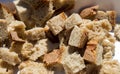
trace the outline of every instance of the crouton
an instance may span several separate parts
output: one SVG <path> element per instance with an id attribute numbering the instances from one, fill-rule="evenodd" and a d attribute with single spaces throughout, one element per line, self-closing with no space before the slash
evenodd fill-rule
<path id="1" fill-rule="evenodd" d="M 108 39 L 103 39 L 102 43 L 103 49 L 103 54 L 105 54 L 110 51 L 111 51 L 114 56 L 115 51 L 115 47 L 114 43 L 110 42 Z"/>
<path id="2" fill-rule="evenodd" d="M 39 5 L 39 7 L 33 10 L 33 14 L 31 16 L 32 19 L 36 21 L 35 22 L 39 25 L 37 26 L 44 26 L 47 20 L 49 20 L 51 16 L 52 16 L 55 11 L 53 8 L 53 1 L 51 0 L 39 0 Z M 31 5 L 35 3 L 33 3 L 34 2 L 35 2 L 34 0 L 32 3 Z M 38 3 L 34 4 L 36 5 L 38 4 Z M 37 3 L 38 0 L 36 1 Z M 42 11 L 42 12 L 41 13 L 41 11 Z"/>
<path id="3" fill-rule="evenodd" d="M 84 67 L 85 69 L 85 65 L 83 59 L 79 54 L 75 53 L 72 54 L 68 56 L 63 60 L 62 59 L 63 63 L 63 66 L 65 70 L 66 74 L 73 74 L 77 73 L 82 70 L 83 70 Z"/>
<path id="4" fill-rule="evenodd" d="M 44 28 L 38 27 L 34 28 L 33 28 L 29 30 L 25 31 L 26 37 L 27 39 L 33 41 L 45 38 L 46 37 L 45 34 Z"/>
<path id="5" fill-rule="evenodd" d="M 28 15 L 32 15 L 32 8 L 30 7 L 31 6 L 26 3 L 20 0 L 21 1 L 15 2 L 17 1 L 14 1 L 15 7 L 16 5 L 17 15 L 18 17 L 16 18 L 18 18 L 25 23 L 27 29 L 33 28 L 35 25 L 35 21 L 31 18 L 32 17 Z"/>
<path id="6" fill-rule="evenodd" d="M 0 48 L 0 55 L 3 61 L 4 61 L 14 66 L 17 64 L 19 64 L 21 61 L 18 56 L 19 55 L 14 52 L 10 52 L 9 49 L 5 48 Z"/>
<path id="7" fill-rule="evenodd" d="M 106 12 L 102 11 L 97 11 L 97 13 L 95 17 L 95 19 L 100 20 L 104 19 L 108 19 Z"/>
<path id="8" fill-rule="evenodd" d="M 58 67 L 55 65 L 62 66 L 63 66 L 65 71 L 65 74 L 74 74 L 78 72 L 84 68 L 85 68 L 84 62 L 82 57 L 78 54 L 76 53 L 72 53 L 73 51 L 69 46 L 65 47 L 67 46 L 61 46 L 61 48 L 59 49 L 54 50 L 50 53 L 44 55 L 44 57 L 43 61 L 49 66 L 54 66 Z"/>
<path id="9" fill-rule="evenodd" d="M 38 59 L 38 58 L 42 56 L 48 52 L 53 50 L 54 49 L 58 47 L 58 44 L 54 43 L 56 44 L 51 43 L 48 39 L 41 39 L 43 40 L 39 40 L 37 43 L 37 45 L 36 43 L 33 49 L 32 48 L 32 53 L 29 58 L 32 60 L 34 60 L 34 61 Z"/>
<path id="10" fill-rule="evenodd" d="M 66 19 L 64 25 L 65 25 L 65 29 L 67 29 L 67 30 L 72 28 L 76 25 L 80 25 L 82 23 L 82 19 L 79 14 L 75 13 L 74 13 Z"/>
<path id="11" fill-rule="evenodd" d="M 17 21 L 13 21 L 9 24 L 8 29 L 9 33 L 11 31 L 20 31 L 18 30 L 23 31 L 24 31 L 26 27 L 24 23 L 25 22 L 19 21 L 15 20 Z"/>
<path id="12" fill-rule="evenodd" d="M 19 66 L 20 72 L 20 74 L 54 74 L 54 72 L 46 68 L 43 63 L 34 62 L 30 61 L 24 61 L 26 62 L 22 62 Z"/>
<path id="13" fill-rule="evenodd" d="M 8 68 L 0 68 L 0 74 L 13 74 L 13 71 L 11 70 L 6 69 Z M 8 70 L 8 71 L 7 72 L 7 70 Z"/>
<path id="14" fill-rule="evenodd" d="M 6 20 L 2 19 L 0 19 L 0 42 L 1 42 L 8 38 L 8 34 L 7 27 L 8 25 Z"/>
<path id="15" fill-rule="evenodd" d="M 67 17 L 65 13 L 63 12 L 59 14 L 60 15 L 55 16 L 49 20 L 48 19 L 47 24 L 54 35 L 56 35 L 60 33 L 64 28 L 64 21 L 65 21 Z"/>
<path id="16" fill-rule="evenodd" d="M 79 48 L 83 48 L 87 40 L 87 31 L 85 29 L 79 28 L 80 27 L 75 26 L 71 33 L 70 38 L 68 44 L 72 46 L 78 47 Z"/>
<path id="17" fill-rule="evenodd" d="M 25 42 L 22 47 L 21 50 L 21 54 L 23 58 L 30 58 L 28 57 L 32 54 L 33 44 L 28 42 Z"/>
<path id="18" fill-rule="evenodd" d="M 102 61 L 103 47 L 100 45 L 98 40 L 94 39 L 93 39 L 91 40 L 90 40 L 87 44 L 84 55 L 83 56 L 84 59 L 89 62 L 93 63 L 97 65 L 100 65 Z"/>
<path id="19" fill-rule="evenodd" d="M 112 30 L 112 26 L 110 22 L 106 19 L 101 20 L 99 21 L 101 25 L 102 28 L 108 30 L 106 31 L 111 31 Z"/>
<path id="20" fill-rule="evenodd" d="M 7 30 L 9 31 L 7 32 L 12 32 L 13 31 L 17 32 L 17 33 L 20 38 L 24 38 L 25 40 L 25 30 L 26 26 L 25 26 L 24 22 L 15 20 L 16 21 L 13 21 L 9 24 Z"/>
<path id="21" fill-rule="evenodd" d="M 116 16 L 116 15 L 115 11 L 105 11 L 107 12 L 101 11 L 97 11 L 97 13 L 94 19 L 100 20 L 104 19 L 108 19 L 111 24 L 112 28 L 114 28 L 116 24 L 115 22 Z"/>
<path id="22" fill-rule="evenodd" d="M 114 35 L 118 41 L 119 39 L 120 41 L 120 25 L 116 25 L 114 29 Z"/>
<path id="23" fill-rule="evenodd" d="M 0 60 L 0 74 L 13 74 L 13 70 L 14 72 L 13 67 L 13 66 L 9 64 L 1 59 Z"/>
<path id="24" fill-rule="evenodd" d="M 109 60 L 113 58 L 113 54 L 112 51 L 108 51 L 108 52 L 104 54 L 104 58 L 102 59 L 106 60 Z"/>
<path id="25" fill-rule="evenodd" d="M 83 10 L 82 11 L 80 14 L 81 17 L 84 18 L 93 18 L 97 13 L 97 11 L 99 7 L 97 4 L 96 6 L 94 6 L 87 8 Z"/>
<path id="26" fill-rule="evenodd" d="M 109 22 L 110 22 L 113 28 L 115 27 L 116 23 L 116 12 L 114 11 L 107 11 L 106 14 L 107 12 Z"/>
<path id="27" fill-rule="evenodd" d="M 21 52 L 24 42 L 21 42 L 13 41 L 11 44 L 10 48 L 8 49 L 12 52 L 14 52 L 18 54 L 19 55 L 21 55 Z"/>
<path id="28" fill-rule="evenodd" d="M 57 49 L 55 50 L 54 50 L 50 53 L 44 55 L 44 57 L 43 61 L 48 65 L 53 65 L 59 62 L 60 60 L 61 55 L 61 51 Z"/>
<path id="29" fill-rule="evenodd" d="M 61 49 L 60 50 L 62 53 L 60 58 L 62 59 L 58 62 L 63 65 L 65 72 L 65 74 L 75 74 L 80 71 L 84 69 L 82 68 L 86 68 L 85 67 L 84 61 L 80 54 L 76 54 L 78 53 L 74 51 L 76 50 L 74 49 L 69 46 L 63 46 L 59 48 Z"/>
<path id="30" fill-rule="evenodd" d="M 10 32 L 12 39 L 12 40 L 20 42 L 25 42 L 23 39 L 19 38 L 17 32 L 13 31 Z"/>
<path id="31" fill-rule="evenodd" d="M 7 22 L 8 24 L 15 20 L 13 14 L 9 11 L 8 7 L 7 7 L 4 5 L 0 3 L 0 19 L 4 19 L 8 21 Z"/>
<path id="32" fill-rule="evenodd" d="M 102 62 L 102 66 L 100 70 L 99 74 L 120 74 L 120 63 L 116 60 L 105 60 Z"/>

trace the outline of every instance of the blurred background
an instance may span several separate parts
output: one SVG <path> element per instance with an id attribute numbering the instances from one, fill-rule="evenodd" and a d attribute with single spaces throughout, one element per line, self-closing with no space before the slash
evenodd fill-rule
<path id="1" fill-rule="evenodd" d="M 78 12 L 82 9 L 90 6 L 97 5 L 99 5 L 101 10 L 115 10 L 117 14 L 117 22 L 120 23 L 119 19 L 120 21 L 120 0 L 75 0 L 75 5 L 73 9 L 68 12 L 73 13 L 74 12 Z M 6 3 L 11 2 L 15 0 L 0 0 L 0 2 L 4 3 L 8 2 Z M 70 0 L 68 0 L 68 1 L 69 1 Z"/>

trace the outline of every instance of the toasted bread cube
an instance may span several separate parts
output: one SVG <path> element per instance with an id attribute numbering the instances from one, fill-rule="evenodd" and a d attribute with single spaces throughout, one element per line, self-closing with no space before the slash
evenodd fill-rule
<path id="1" fill-rule="evenodd" d="M 19 64 L 21 61 L 19 57 L 17 56 L 19 55 L 14 52 L 10 52 L 9 49 L 5 48 L 0 48 L 0 55 L 3 61 L 4 61 L 14 66 L 17 64 Z"/>
<path id="2" fill-rule="evenodd" d="M 26 32 L 26 38 L 29 40 L 33 40 L 31 41 L 42 39 L 46 37 L 45 35 L 45 31 L 44 28 L 38 27 L 34 28 L 31 29 L 26 31 L 25 34 Z"/>
<path id="3" fill-rule="evenodd" d="M 25 26 L 24 22 L 15 20 L 16 21 L 12 21 L 9 25 L 7 29 L 8 31 L 8 32 L 12 33 L 14 31 L 17 33 L 15 34 L 19 36 L 17 37 L 24 38 L 25 38 L 25 32 L 26 24 Z M 12 34 L 11 35 L 12 37 Z M 19 41 L 19 40 L 18 39 L 18 41 Z M 20 39 L 20 41 L 21 41 L 21 40 Z"/>
<path id="4" fill-rule="evenodd" d="M 33 3 L 29 5 L 32 5 L 35 3 L 35 4 L 36 6 L 38 4 L 38 7 L 35 7 L 35 8 L 31 17 L 31 18 L 35 20 L 36 23 L 40 26 L 44 26 L 46 22 L 47 21 L 51 18 L 55 11 L 53 8 L 54 6 L 53 5 L 53 1 L 51 0 L 43 0 L 45 1 L 41 0 L 39 0 L 35 1 L 30 1 Z M 35 2 L 36 2 L 37 2 L 36 4 Z M 38 1 L 40 1 L 38 2 L 37 1 Z M 41 11 L 42 11 L 42 12 L 41 13 Z"/>
<path id="5" fill-rule="evenodd" d="M 84 68 L 85 68 L 85 65 L 83 59 L 79 54 L 75 53 L 69 53 L 74 51 L 68 46 L 61 46 L 60 49 L 53 50 L 51 53 L 45 54 L 44 59 L 43 61 L 49 66 L 54 66 L 52 65 L 57 66 L 61 66 L 61 64 L 64 68 L 65 72 L 65 74 L 75 74 Z"/>
<path id="6" fill-rule="evenodd" d="M 10 23 L 15 20 L 14 17 L 11 11 L 10 11 L 9 7 L 7 7 L 7 5 L 4 5 L 4 4 L 0 3 L 0 19 L 4 19 L 7 20 L 8 25 Z M 10 6 L 10 5 L 8 5 L 8 6 Z M 8 3 L 9 4 L 9 3 Z"/>
<path id="7" fill-rule="evenodd" d="M 9 47 L 10 52 L 14 52 L 18 54 L 19 55 L 21 55 L 21 52 L 24 42 L 20 42 L 14 41 L 11 43 L 10 49 Z"/>
<path id="8" fill-rule="evenodd" d="M 50 53 L 44 55 L 44 57 L 43 61 L 48 65 L 53 65 L 59 62 L 61 53 L 60 50 L 56 49 L 57 50 L 54 50 Z"/>
<path id="9" fill-rule="evenodd" d="M 30 58 L 30 59 L 35 61 L 36 60 L 43 55 L 52 50 L 58 47 L 58 44 L 56 42 L 55 44 L 51 43 L 48 39 L 42 39 L 43 40 L 39 40 L 37 43 L 37 45 L 36 43 L 33 49 L 32 48 L 32 53 L 29 58 Z"/>
<path id="10" fill-rule="evenodd" d="M 23 39 L 19 38 L 19 37 L 16 31 L 11 31 L 10 33 L 12 40 L 20 42 L 25 42 Z"/>
<path id="11" fill-rule="evenodd" d="M 79 48 L 83 48 L 87 40 L 87 34 L 85 33 L 87 33 L 85 29 L 80 28 L 76 26 L 75 26 L 71 33 L 70 37 L 69 42 L 68 44 L 72 46 L 78 47 Z"/>
<path id="12" fill-rule="evenodd" d="M 106 14 L 107 12 L 109 22 L 110 22 L 113 28 L 115 27 L 116 23 L 116 12 L 114 11 L 107 11 Z"/>
<path id="13" fill-rule="evenodd" d="M 85 9 L 81 11 L 80 15 L 81 17 L 87 19 L 85 18 L 90 19 L 92 19 L 97 13 L 97 11 L 99 7 L 97 4 L 96 6 L 88 7 L 90 8 L 85 8 Z"/>
<path id="14" fill-rule="evenodd" d="M 67 30 L 72 28 L 76 25 L 80 25 L 82 23 L 82 19 L 79 14 L 75 13 L 74 13 L 66 19 L 64 24 L 66 29 L 67 29 Z"/>
<path id="15" fill-rule="evenodd" d="M 65 13 L 63 12 L 59 14 L 60 15 L 55 16 L 49 20 L 48 19 L 47 24 L 54 35 L 57 35 L 58 34 L 63 30 L 64 26 L 64 21 L 65 21 L 67 17 Z"/>
<path id="16" fill-rule="evenodd" d="M 90 40 L 87 44 L 87 48 L 86 46 L 85 52 L 83 58 L 87 61 L 93 63 L 97 65 L 99 65 L 103 62 L 102 61 L 103 47 L 100 45 L 98 40 L 94 39 Z"/>
<path id="17" fill-rule="evenodd" d="M 7 25 L 7 21 L 3 19 L 0 19 L 0 42 L 1 42 L 8 38 L 8 36 Z"/>
<path id="18" fill-rule="evenodd" d="M 53 8 L 54 6 L 53 5 L 53 1 L 51 0 L 35 0 L 37 1 L 31 2 L 33 3 L 29 5 L 33 5 L 35 3 L 36 6 L 38 3 L 39 6 L 38 7 L 34 9 L 32 16 L 31 16 L 39 26 L 44 26 L 46 22 L 47 21 L 51 18 L 55 11 Z M 34 2 L 36 2 L 39 1 L 37 4 Z M 31 0 L 29 0 L 29 1 L 30 1 Z M 41 11 L 42 11 L 42 12 L 41 13 Z"/>
<path id="19" fill-rule="evenodd" d="M 33 11 L 31 7 L 31 6 L 24 2 L 20 0 L 17 1 L 14 1 L 15 7 L 16 5 L 17 14 L 17 18 L 18 18 L 25 23 L 27 29 L 33 28 L 35 25 L 35 21 L 31 18 L 32 17 L 28 15 L 32 15 L 32 11 Z"/>

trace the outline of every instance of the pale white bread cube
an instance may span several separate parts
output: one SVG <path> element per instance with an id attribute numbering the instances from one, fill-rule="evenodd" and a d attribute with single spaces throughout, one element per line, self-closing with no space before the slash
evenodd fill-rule
<path id="1" fill-rule="evenodd" d="M 64 62 L 63 65 L 63 66 L 65 70 L 66 74 L 70 74 L 68 73 L 74 74 L 82 70 L 84 69 L 82 68 L 85 68 L 84 60 L 83 59 L 79 54 L 75 53 L 74 53 L 70 55 L 65 58 L 63 62 Z"/>
<path id="2" fill-rule="evenodd" d="M 26 27 L 24 23 L 25 22 L 14 20 L 16 21 L 12 21 L 9 25 L 8 28 L 8 32 L 15 31 L 24 31 Z"/>
<path id="3" fill-rule="evenodd" d="M 19 64 L 21 61 L 19 57 L 17 56 L 19 55 L 14 52 L 10 52 L 9 49 L 5 48 L 0 48 L 0 55 L 3 61 L 4 61 L 14 66 L 17 64 Z"/>
<path id="4" fill-rule="evenodd" d="M 66 19 L 64 25 L 65 25 L 65 29 L 67 29 L 67 30 L 72 28 L 76 25 L 80 25 L 82 23 L 82 19 L 79 14 L 75 13 L 74 13 Z"/>
<path id="5" fill-rule="evenodd" d="M 21 54 L 23 57 L 24 58 L 29 58 L 30 54 L 31 55 L 33 47 L 34 47 L 32 43 L 26 41 L 22 46 L 21 50 Z"/>
<path id="6" fill-rule="evenodd" d="M 87 33 L 86 29 L 82 28 L 77 27 L 79 26 L 74 26 L 74 27 L 71 33 L 68 44 L 72 46 L 78 47 L 79 48 L 83 48 L 87 40 Z"/>
<path id="7" fill-rule="evenodd" d="M 95 17 L 95 19 L 101 20 L 104 19 L 108 19 L 108 17 L 106 13 L 107 12 L 101 11 L 97 11 L 97 13 Z"/>
<path id="8" fill-rule="evenodd" d="M 113 59 L 113 55 L 112 51 L 108 51 L 108 52 L 104 54 L 104 58 L 102 59 L 106 60 L 104 59 L 108 60 Z"/>
<path id="9" fill-rule="evenodd" d="M 115 51 L 115 47 L 114 43 L 109 40 L 110 39 L 105 38 L 105 40 L 104 38 L 102 42 L 103 50 L 103 54 L 105 54 L 111 51 L 114 56 Z"/>
<path id="10" fill-rule="evenodd" d="M 109 60 L 103 60 L 101 69 L 100 70 L 99 74 L 120 74 L 120 63 L 116 60 L 111 59 Z"/>
<path id="11" fill-rule="evenodd" d="M 7 68 L 0 68 L 0 74 L 13 74 L 13 72 L 7 71 Z"/>
<path id="12" fill-rule="evenodd" d="M 65 13 L 63 12 L 61 13 L 56 16 L 55 16 L 49 20 L 48 19 L 47 24 L 54 35 L 56 35 L 60 33 L 64 28 L 64 21 L 65 21 L 67 17 Z"/>
<path id="13" fill-rule="evenodd" d="M 98 24 L 100 22 L 101 25 L 100 25 L 102 28 L 108 30 L 106 31 L 111 31 L 112 29 L 112 24 L 108 21 L 110 20 L 104 19 L 99 21 L 98 20 Z"/>
<path id="14" fill-rule="evenodd" d="M 62 51 L 62 54 L 60 62 L 63 66 L 65 70 L 65 73 L 68 74 L 75 74 L 84 69 L 85 67 L 84 61 L 80 54 L 76 54 L 78 53 L 73 51 L 75 50 L 69 46 L 63 46 L 63 48 L 62 46 L 60 50 Z M 74 53 L 73 54 L 73 52 L 74 52 Z"/>
<path id="15" fill-rule="evenodd" d="M 54 74 L 54 72 L 46 68 L 44 64 L 42 63 L 35 62 L 31 61 L 27 60 L 29 61 L 22 62 L 19 66 L 20 72 L 20 74 Z"/>

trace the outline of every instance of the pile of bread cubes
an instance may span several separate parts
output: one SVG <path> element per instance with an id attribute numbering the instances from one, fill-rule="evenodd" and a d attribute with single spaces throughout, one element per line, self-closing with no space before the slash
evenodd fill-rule
<path id="1" fill-rule="evenodd" d="M 11 10 L 3 4 L 0 4 L 0 74 L 16 74 L 18 70 L 18 74 L 120 74 L 120 64 L 117 60 L 113 60 L 113 57 L 115 53 L 115 45 L 114 45 L 116 40 L 120 40 L 120 25 L 116 25 L 115 21 L 116 17 L 116 12 L 114 11 L 104 11 L 100 10 L 98 5 L 83 9 L 80 13 L 75 13 L 73 12 L 72 14 L 68 15 L 63 11 L 65 10 L 63 9 L 68 10 L 74 6 L 74 0 L 71 0 L 68 2 L 64 0 L 60 3 L 61 0 L 15 0 L 14 3 L 16 10 Z M 112 32 L 110 31 L 114 31 L 115 36 L 113 36 L 108 32 Z"/>

